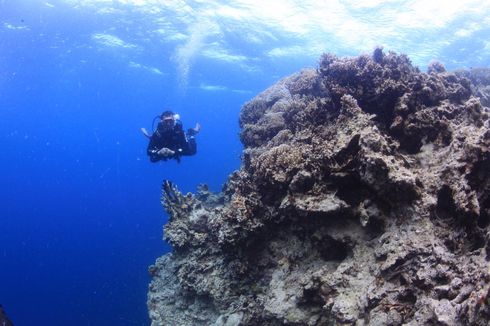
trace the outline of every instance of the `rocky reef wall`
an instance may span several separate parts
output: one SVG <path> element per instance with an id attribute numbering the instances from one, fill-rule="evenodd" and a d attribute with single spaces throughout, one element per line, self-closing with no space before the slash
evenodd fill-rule
<path id="1" fill-rule="evenodd" d="M 152 279 L 148 295 L 148 306 L 152 325 L 336 325 L 487 325 L 490 318 L 490 149 L 488 94 L 490 80 L 488 70 L 447 72 L 440 63 L 431 63 L 427 73 L 420 72 L 405 56 L 376 49 L 373 54 L 341 59 L 326 53 L 320 60 L 318 69 L 307 69 L 280 81 L 243 106 L 240 117 L 241 138 L 244 148 L 241 168 L 232 174 L 220 194 L 210 193 L 204 185 L 194 194 L 181 194 L 175 185 L 165 180 L 162 190 L 162 203 L 171 218 L 164 229 L 165 238 L 173 247 L 173 252 L 161 257 L 150 268 Z"/>

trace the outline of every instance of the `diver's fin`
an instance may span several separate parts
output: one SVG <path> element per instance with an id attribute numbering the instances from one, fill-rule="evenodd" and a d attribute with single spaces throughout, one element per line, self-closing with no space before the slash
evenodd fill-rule
<path id="1" fill-rule="evenodd" d="M 142 129 L 141 127 L 141 131 L 145 137 L 146 136 L 147 138 L 151 138 L 151 134 L 143 127 Z"/>

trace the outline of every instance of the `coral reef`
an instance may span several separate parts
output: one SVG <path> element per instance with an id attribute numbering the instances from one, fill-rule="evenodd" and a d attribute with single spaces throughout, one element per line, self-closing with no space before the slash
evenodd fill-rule
<path id="1" fill-rule="evenodd" d="M 475 95 L 480 98 L 481 104 L 487 107 L 490 107 L 490 70 L 485 68 L 473 68 L 469 70 L 462 70 L 456 71 L 456 74 L 462 77 L 465 77 L 471 80 L 472 84 L 472 90 Z"/>
<path id="2" fill-rule="evenodd" d="M 487 325 L 490 318 L 490 128 L 488 102 L 484 90 L 490 86 L 488 70 L 447 72 L 441 63 L 431 63 L 427 73 L 420 72 L 406 56 L 376 49 L 373 54 L 341 59 L 328 54 L 321 57 L 318 69 L 305 70 L 278 82 L 243 106 L 240 117 L 241 138 L 244 148 L 241 168 L 232 174 L 220 194 L 213 194 L 203 185 L 196 194 L 183 194 L 169 181 L 163 182 L 162 203 L 170 217 L 163 236 L 175 248 L 149 268 L 152 279 L 148 295 L 148 306 L 152 325 L 420 325 Z"/>

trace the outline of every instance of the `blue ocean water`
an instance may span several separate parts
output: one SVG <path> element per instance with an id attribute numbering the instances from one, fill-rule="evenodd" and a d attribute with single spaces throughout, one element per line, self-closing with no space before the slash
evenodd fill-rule
<path id="1" fill-rule="evenodd" d="M 451 4 L 440 1 L 291 1 L 77 0 L 0 0 L 0 195 L 0 302 L 15 325 L 147 325 L 146 293 L 149 280 L 147 268 L 158 257 L 171 249 L 162 241 L 162 226 L 167 218 L 160 205 L 160 187 L 163 179 L 172 180 L 183 192 L 194 191 L 198 184 L 207 183 L 213 191 L 219 191 L 229 173 L 241 166 L 238 118 L 241 105 L 278 80 L 304 67 L 315 67 L 322 52 L 330 52 L 340 56 L 368 53 L 376 46 L 405 53 L 423 70 L 432 59 L 443 61 L 448 69 L 488 66 L 490 62 L 490 4 L 469 0 Z M 150 163 L 146 155 L 147 142 L 138 129 L 142 127 L 150 128 L 153 118 L 166 108 L 179 112 L 185 128 L 201 123 L 197 155 L 183 158 L 181 162 Z"/>

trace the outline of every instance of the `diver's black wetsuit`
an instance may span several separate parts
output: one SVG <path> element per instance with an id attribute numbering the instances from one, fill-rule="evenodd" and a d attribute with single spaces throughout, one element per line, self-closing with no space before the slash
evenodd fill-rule
<path id="1" fill-rule="evenodd" d="M 166 161 L 167 159 L 174 158 L 179 160 L 181 156 L 188 156 L 196 154 L 197 148 L 195 138 L 190 128 L 186 135 L 183 130 L 182 124 L 180 121 L 176 121 L 175 125 L 172 130 L 164 131 L 159 125 L 156 132 L 151 136 L 147 151 L 147 153 L 151 162 L 156 162 L 162 160 Z M 157 154 L 158 151 L 163 148 L 168 148 L 176 153 L 171 157 L 163 157 Z"/>

